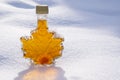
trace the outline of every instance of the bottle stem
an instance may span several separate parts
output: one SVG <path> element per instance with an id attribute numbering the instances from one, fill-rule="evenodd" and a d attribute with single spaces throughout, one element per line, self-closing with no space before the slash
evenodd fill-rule
<path id="1" fill-rule="evenodd" d="M 37 24 L 38 29 L 48 29 L 47 22 L 47 14 L 38 14 L 37 16 L 38 26 Z"/>

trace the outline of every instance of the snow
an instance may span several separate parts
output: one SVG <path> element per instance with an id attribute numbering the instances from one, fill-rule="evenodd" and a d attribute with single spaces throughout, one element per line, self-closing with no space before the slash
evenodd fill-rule
<path id="1" fill-rule="evenodd" d="M 66 1 L 68 0 L 47 0 L 43 1 L 39 0 L 18 0 L 20 1 L 14 0 L 1 0 L 0 3 L 0 29 L 0 79 L 3 80 L 119 80 L 120 78 L 120 48 L 119 19 L 120 18 L 119 11 L 119 2 L 118 0 L 114 0 L 106 1 L 102 0 L 98 1 L 94 0 L 91 1 L 87 0 L 79 0 L 75 2 L 73 1 L 75 0 Z M 55 64 L 51 66 L 37 66 L 31 63 L 29 59 L 25 59 L 23 58 L 23 54 L 21 50 L 21 44 L 20 40 L 19 40 L 21 36 L 26 36 L 30 35 L 30 31 L 34 29 L 35 29 L 36 23 L 35 5 L 39 4 L 40 3 L 45 3 L 49 5 L 50 7 L 49 20 L 48 18 L 49 29 L 55 31 L 65 38 L 64 45 L 64 49 L 62 57 L 56 60 Z M 116 5 L 114 6 L 111 5 Z"/>

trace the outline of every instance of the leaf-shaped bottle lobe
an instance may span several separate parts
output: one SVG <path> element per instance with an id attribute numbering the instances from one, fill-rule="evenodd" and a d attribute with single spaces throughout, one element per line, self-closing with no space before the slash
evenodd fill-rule
<path id="1" fill-rule="evenodd" d="M 57 37 L 56 39 L 55 34 L 55 32 L 50 32 L 48 31 L 47 22 L 46 20 L 39 20 L 38 22 L 38 26 L 36 30 L 35 28 L 35 30 L 31 32 L 31 36 L 29 37 L 21 37 L 21 39 L 20 39 L 22 43 L 23 44 L 22 49 L 24 53 L 24 57 L 26 58 L 30 58 L 35 64 L 41 64 L 41 65 L 45 64 L 49 64 L 53 63 L 54 60 L 62 55 L 63 45 L 62 47 L 63 38 L 59 38 Z"/>

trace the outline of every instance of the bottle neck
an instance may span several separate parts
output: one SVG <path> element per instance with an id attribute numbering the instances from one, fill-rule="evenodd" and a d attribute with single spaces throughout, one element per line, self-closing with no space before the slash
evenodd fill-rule
<path id="1" fill-rule="evenodd" d="M 47 14 L 37 14 L 37 28 L 40 29 L 48 29 L 47 24 Z"/>
<path id="2" fill-rule="evenodd" d="M 37 20 L 47 20 L 47 14 L 37 14 Z"/>

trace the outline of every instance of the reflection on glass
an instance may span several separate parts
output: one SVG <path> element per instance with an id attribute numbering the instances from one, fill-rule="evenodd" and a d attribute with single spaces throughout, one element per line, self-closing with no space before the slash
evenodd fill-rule
<path id="1" fill-rule="evenodd" d="M 24 71 L 20 72 L 18 77 L 14 79 L 17 80 L 67 80 L 64 75 L 65 72 L 59 67 L 55 67 L 54 65 L 50 66 L 39 66 L 31 65 L 30 68 Z"/>

